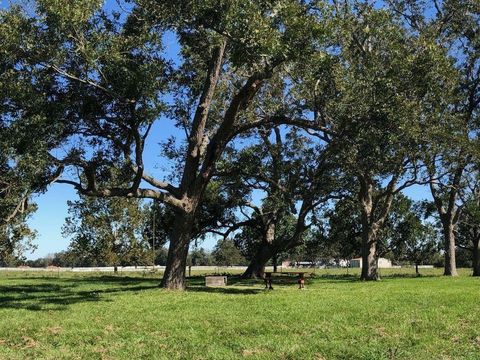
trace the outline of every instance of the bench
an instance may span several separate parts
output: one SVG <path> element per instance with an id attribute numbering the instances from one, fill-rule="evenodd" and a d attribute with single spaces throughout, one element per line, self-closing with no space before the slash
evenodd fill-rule
<path id="1" fill-rule="evenodd" d="M 227 276 L 206 276 L 205 279 L 205 286 L 210 287 L 216 287 L 227 286 Z"/>
<path id="2" fill-rule="evenodd" d="M 298 275 L 298 279 L 299 289 L 304 289 L 305 287 L 305 273 L 307 272 L 290 272 L 287 274 L 296 274 Z M 265 289 L 273 290 L 272 283 L 272 272 L 265 272 L 264 280 L 265 284 Z"/>

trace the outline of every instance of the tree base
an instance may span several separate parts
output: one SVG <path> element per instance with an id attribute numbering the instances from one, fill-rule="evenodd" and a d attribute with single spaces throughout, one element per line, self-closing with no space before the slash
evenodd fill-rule
<path id="1" fill-rule="evenodd" d="M 160 288 L 168 290 L 178 291 L 182 291 L 186 290 L 186 286 L 185 284 L 171 283 L 167 283 L 161 282 L 159 286 Z"/>
<path id="2" fill-rule="evenodd" d="M 171 279 L 167 279 L 163 278 L 159 286 L 164 289 L 170 290 L 181 291 L 185 290 L 186 288 L 186 280 L 185 278 Z"/>
<path id="3" fill-rule="evenodd" d="M 449 272 L 451 271 L 445 271 L 443 275 L 444 276 L 455 277 L 459 276 L 458 275 L 457 271 Z"/>
<path id="4" fill-rule="evenodd" d="M 371 275 L 369 276 L 361 276 L 360 280 L 363 281 L 377 281 L 381 280 L 379 275 Z"/>
<path id="5" fill-rule="evenodd" d="M 244 280 L 248 280 L 250 279 L 252 280 L 263 279 L 263 276 L 261 274 L 253 273 L 247 272 L 249 273 L 243 273 L 240 278 Z"/>

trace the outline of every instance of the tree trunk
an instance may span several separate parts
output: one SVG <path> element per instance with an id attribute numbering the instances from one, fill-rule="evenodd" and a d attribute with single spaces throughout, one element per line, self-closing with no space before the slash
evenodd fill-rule
<path id="1" fill-rule="evenodd" d="M 274 254 L 272 258 L 273 268 L 273 272 L 277 272 L 278 266 L 278 257 L 276 253 L 275 256 Z"/>
<path id="2" fill-rule="evenodd" d="M 415 263 L 415 266 L 416 276 L 420 276 L 419 269 L 419 264 L 417 263 Z"/>
<path id="3" fill-rule="evenodd" d="M 193 226 L 193 217 L 188 214 L 182 214 L 180 213 L 175 216 L 173 231 L 170 242 L 167 261 L 164 275 L 160 286 L 167 289 L 178 290 L 184 290 L 186 287 L 186 264 Z"/>
<path id="4" fill-rule="evenodd" d="M 360 184 L 359 195 L 359 199 L 361 206 L 362 241 L 362 263 L 361 280 L 369 281 L 374 280 L 378 280 L 378 275 L 376 258 L 377 232 L 377 226 L 373 219 L 373 182 L 369 176 L 360 175 L 359 180 Z"/>
<path id="5" fill-rule="evenodd" d="M 480 238 L 477 237 L 477 238 L 473 240 L 473 276 L 480 276 L 480 247 L 479 249 L 480 243 Z"/>
<path id="6" fill-rule="evenodd" d="M 444 272 L 444 276 L 458 276 L 456 267 L 455 246 L 454 224 L 448 220 L 442 221 L 444 237 L 445 262 Z"/>
<path id="7" fill-rule="evenodd" d="M 265 226 L 265 232 L 263 236 L 263 241 L 260 248 L 251 260 L 249 265 L 246 270 L 242 276 L 242 278 L 263 278 L 265 271 L 265 267 L 268 262 L 275 254 L 273 250 L 273 244 L 275 240 L 275 235 L 276 225 L 275 220 L 270 219 Z"/>
<path id="8" fill-rule="evenodd" d="M 272 257 L 273 253 L 269 244 L 264 243 L 259 250 L 254 256 L 251 260 L 246 270 L 242 275 L 242 278 L 247 279 L 263 278 L 265 271 L 265 267 L 268 262 Z"/>
<path id="9" fill-rule="evenodd" d="M 362 265 L 361 280 L 370 281 L 378 280 L 379 276 L 377 267 L 376 244 L 377 246 L 376 231 L 370 228 L 368 228 L 363 231 L 362 240 Z"/>

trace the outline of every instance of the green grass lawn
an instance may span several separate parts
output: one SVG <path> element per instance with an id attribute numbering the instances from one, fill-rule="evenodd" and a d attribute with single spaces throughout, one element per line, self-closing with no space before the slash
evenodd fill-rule
<path id="1" fill-rule="evenodd" d="M 480 359 L 480 279 L 470 277 L 465 270 L 459 278 L 445 278 L 432 271 L 419 279 L 404 270 L 402 274 L 385 273 L 381 282 L 359 282 L 356 275 L 334 270 L 316 271 L 316 277 L 307 280 L 305 291 L 297 290 L 295 280 L 287 276 L 275 279 L 274 291 L 264 291 L 262 283 L 231 281 L 227 288 L 209 289 L 202 287 L 203 278 L 199 276 L 189 279 L 189 290 L 185 292 L 164 291 L 158 288 L 160 274 L 150 275 L 109 276 L 94 274 L 80 274 L 0 273 L 0 359 L 303 359 Z"/>

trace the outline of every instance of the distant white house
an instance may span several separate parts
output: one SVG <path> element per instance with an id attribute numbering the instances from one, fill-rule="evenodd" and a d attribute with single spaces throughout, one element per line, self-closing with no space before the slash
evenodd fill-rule
<path id="1" fill-rule="evenodd" d="M 378 261 L 378 268 L 392 268 L 392 263 L 389 259 L 383 258 L 379 258 Z M 355 258 L 350 260 L 350 267 L 353 268 L 361 268 L 362 266 L 362 258 Z"/>

